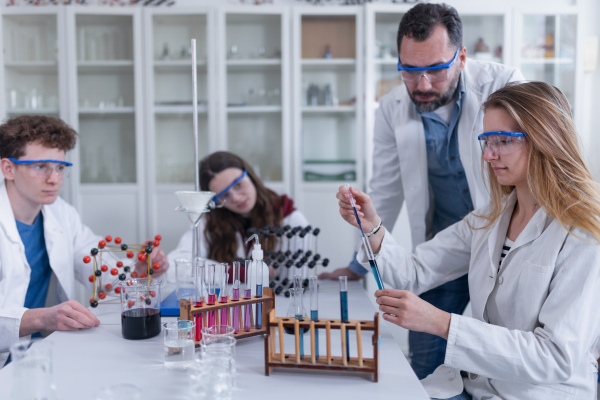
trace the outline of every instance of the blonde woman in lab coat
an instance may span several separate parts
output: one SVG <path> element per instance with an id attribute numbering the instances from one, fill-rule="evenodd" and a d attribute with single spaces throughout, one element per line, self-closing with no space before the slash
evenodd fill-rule
<path id="1" fill-rule="evenodd" d="M 598 366 L 596 361 L 600 354 L 600 318 L 597 311 L 600 300 L 600 192 L 580 153 L 570 107 L 564 95 L 556 88 L 540 81 L 509 85 L 493 93 L 484 104 L 483 134 L 479 135 L 491 198 L 490 204 L 469 214 L 465 219 L 440 232 L 434 239 L 418 246 L 412 254 L 403 250 L 383 228 L 370 238 L 383 279 L 391 287 L 374 292 L 384 319 L 408 329 L 431 333 L 447 339 L 446 357 L 443 365 L 422 381 L 429 395 L 437 399 L 596 399 Z M 473 317 L 445 313 L 422 300 L 417 295 L 468 272 Z M 359 190 L 352 189 L 365 232 L 375 228 L 380 219 L 369 197 Z M 343 219 L 357 226 L 345 189 L 341 187 L 337 194 Z M 360 262 L 367 262 L 362 249 L 357 256 Z"/>

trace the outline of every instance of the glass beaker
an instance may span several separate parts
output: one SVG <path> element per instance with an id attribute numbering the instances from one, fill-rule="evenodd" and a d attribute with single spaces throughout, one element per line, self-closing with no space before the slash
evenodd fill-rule
<path id="1" fill-rule="evenodd" d="M 44 399 L 53 400 L 57 398 L 53 377 L 52 347 L 49 341 L 41 340 L 31 340 L 20 341 L 10 346 L 10 350 L 12 361 L 14 365 L 13 376 L 13 390 L 11 398 L 16 400 L 37 399 Z"/>
<path id="2" fill-rule="evenodd" d="M 124 338 L 133 340 L 150 338 L 159 334 L 161 330 L 160 303 L 161 303 L 160 287 L 163 281 L 150 278 L 132 278 L 119 282 L 121 305 L 122 334 Z"/>
<path id="3" fill-rule="evenodd" d="M 193 321 L 181 320 L 163 323 L 164 333 L 164 362 L 166 367 L 172 369 L 184 369 L 193 365 L 195 353 L 195 324 Z"/>
<path id="4" fill-rule="evenodd" d="M 176 295 L 179 300 L 184 299 L 189 300 L 191 297 L 195 302 L 196 298 L 196 275 L 193 263 L 191 261 L 183 259 L 175 259 L 176 285 Z M 204 265 L 204 259 L 198 258 L 197 261 L 197 265 Z"/>

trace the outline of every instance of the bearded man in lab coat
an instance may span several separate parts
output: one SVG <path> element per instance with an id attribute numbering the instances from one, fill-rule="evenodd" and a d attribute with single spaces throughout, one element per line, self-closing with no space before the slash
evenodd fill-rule
<path id="1" fill-rule="evenodd" d="M 65 153 L 74 147 L 76 142 L 76 132 L 61 120 L 43 116 L 21 116 L 9 120 L 0 126 L 0 167 L 5 179 L 0 182 L 0 366 L 4 365 L 8 355 L 8 348 L 22 336 L 39 335 L 39 331 L 74 330 L 91 328 L 99 325 L 100 321 L 87 309 L 73 299 L 75 295 L 75 278 L 83 283 L 87 282 L 89 266 L 83 263 L 83 258 L 101 239 L 82 223 L 75 209 L 57 196 L 72 164 L 65 160 Z M 163 265 L 154 276 L 162 274 L 169 267 L 164 252 L 158 248 L 153 254 L 153 260 Z M 52 275 L 56 277 L 56 298 L 46 299 Z M 45 307 L 46 301 L 57 306 Z"/>
<path id="2" fill-rule="evenodd" d="M 413 248 L 464 217 L 471 211 L 488 203 L 489 198 L 483 181 L 481 169 L 481 151 L 475 138 L 482 132 L 483 113 L 481 105 L 489 95 L 509 82 L 524 80 L 519 70 L 496 63 L 467 60 L 462 40 L 462 23 L 456 10 L 444 4 L 418 4 L 407 12 L 400 22 L 397 38 L 399 61 L 398 65 L 404 84 L 381 98 L 375 121 L 373 165 L 373 177 L 370 183 L 370 195 L 384 226 L 391 232 L 405 200 L 408 213 Z M 446 340 L 426 333 L 410 331 L 409 336 L 410 358 L 412 368 L 420 380 L 432 373 L 444 360 Z M 420 297 L 438 308 L 451 313 L 462 314 L 469 300 L 467 275 L 424 293 Z M 320 278 L 336 278 L 342 274 L 357 279 L 368 272 L 355 260 L 348 267 L 321 274 Z"/>

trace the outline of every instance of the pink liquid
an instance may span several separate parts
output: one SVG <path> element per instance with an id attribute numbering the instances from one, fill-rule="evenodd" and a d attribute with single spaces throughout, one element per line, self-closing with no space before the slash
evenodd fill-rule
<path id="1" fill-rule="evenodd" d="M 196 326 L 195 339 L 196 341 L 200 341 L 202 338 L 201 330 L 202 328 L 202 316 L 199 312 L 198 314 L 195 314 L 195 322 Z M 201 307 L 202 305 L 202 301 L 198 301 L 194 303 L 196 307 Z"/>
<path id="2" fill-rule="evenodd" d="M 223 325 L 228 325 L 228 309 L 226 308 L 224 308 L 220 310 L 220 324 Z M 220 298 L 220 303 L 227 303 L 228 297 L 226 296 Z"/>
<path id="3" fill-rule="evenodd" d="M 233 323 L 234 333 L 238 333 L 240 325 L 239 320 L 239 307 L 234 307 L 232 311 L 233 315 Z M 232 301 L 238 301 L 239 299 L 239 289 L 233 288 L 232 299 Z"/>
<path id="4" fill-rule="evenodd" d="M 251 305 L 247 305 L 243 307 L 245 307 L 244 314 L 244 331 L 250 331 L 251 323 L 251 319 L 252 307 Z M 244 298 L 251 298 L 251 289 L 246 289 L 245 292 Z"/>
<path id="5" fill-rule="evenodd" d="M 207 314 L 207 327 L 211 327 L 215 325 L 216 314 L 214 310 L 212 311 L 208 311 Z M 216 304 L 215 303 L 216 298 L 216 294 L 209 294 L 208 296 L 208 300 L 207 304 L 212 305 Z"/>

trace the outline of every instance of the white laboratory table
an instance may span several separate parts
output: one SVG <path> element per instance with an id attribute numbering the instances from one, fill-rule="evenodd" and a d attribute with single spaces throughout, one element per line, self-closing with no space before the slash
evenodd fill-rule
<path id="1" fill-rule="evenodd" d="M 120 306 L 103 305 L 94 310 L 101 322 L 100 326 L 88 330 L 52 333 L 46 340 L 53 342 L 54 354 L 54 376 L 59 400 L 77 400 L 92 399 L 94 393 L 103 387 L 119 383 L 135 383 L 142 388 L 144 400 L 163 399 L 188 399 L 189 372 L 170 370 L 163 366 L 163 333 L 151 339 L 137 341 L 127 340 L 121 336 Z M 407 361 L 381 319 L 381 329 L 379 353 L 379 383 L 372 382 L 370 374 L 274 368 L 268 378 L 264 372 L 264 339 L 260 337 L 241 339 L 236 343 L 236 361 L 237 371 L 234 398 L 248 400 L 280 397 L 288 400 L 299 399 L 408 399 L 412 400 L 429 399 Z M 349 282 L 349 319 L 372 319 L 376 311 L 364 290 L 358 282 Z M 340 318 L 338 283 L 332 281 L 320 282 L 319 307 L 319 317 Z M 9 365 L 0 371 L 0 398 L 7 398 L 11 392 L 13 367 Z M 291 300 L 283 296 L 276 296 L 276 316 L 285 316 Z M 363 349 L 365 357 L 372 357 L 372 346 L 367 345 L 372 332 L 363 332 Z M 286 335 L 286 352 L 292 352 L 293 335 Z M 332 352 L 340 348 L 341 342 L 332 337 Z M 307 308 L 310 302 L 306 295 L 304 303 Z M 304 344 L 309 345 L 308 334 Z"/>

